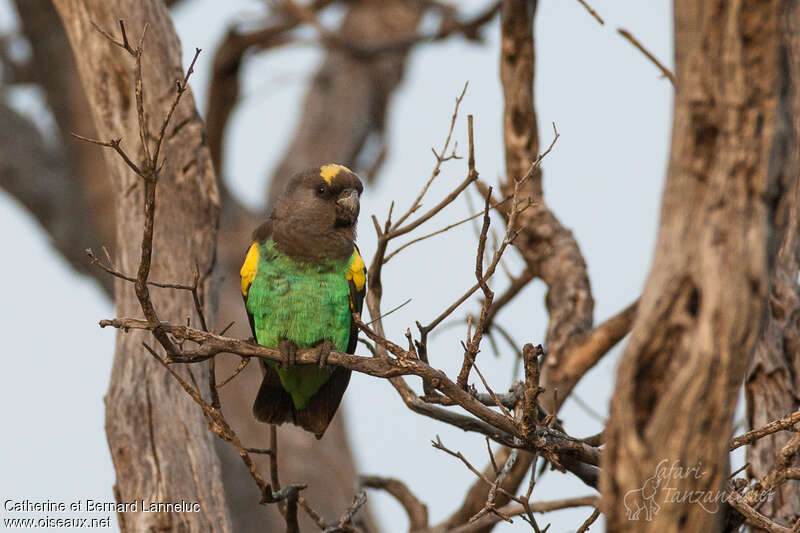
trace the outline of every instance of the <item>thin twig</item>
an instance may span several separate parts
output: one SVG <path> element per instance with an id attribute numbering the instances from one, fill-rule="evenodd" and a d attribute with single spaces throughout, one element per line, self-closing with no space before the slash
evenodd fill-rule
<path id="1" fill-rule="evenodd" d="M 460 105 L 466 93 L 469 83 L 470 82 L 466 82 L 460 94 L 456 97 L 454 110 L 451 119 L 447 135 L 442 148 L 439 152 L 433 151 L 436 158 L 436 162 L 430 177 L 423 187 L 418 195 L 409 208 L 391 227 L 391 231 L 397 230 L 421 205 L 422 200 L 427 192 L 432 183 L 440 173 L 441 166 L 447 159 L 446 153 L 449 148 L 457 117 Z M 453 152 L 452 156 L 455 156 L 455 152 Z"/>
<path id="2" fill-rule="evenodd" d="M 551 151 L 560 136 L 553 122 L 554 137 L 547 149 L 534 160 L 523 177 L 515 181 L 515 187 L 511 202 L 512 207 L 507 218 L 506 235 L 500 248 L 495 252 L 493 260 L 482 279 L 488 280 L 493 274 L 507 246 L 514 240 L 516 233 L 514 227 L 517 217 L 530 203 L 521 208 L 518 197 L 521 186 L 530 179 L 540 167 L 542 161 Z M 428 324 L 419 328 L 424 337 L 461 305 L 468 298 L 482 286 L 479 282 L 474 285 L 438 316 Z"/>
<path id="3" fill-rule="evenodd" d="M 524 271 L 517 276 L 511 278 L 511 282 L 504 292 L 493 300 L 492 304 L 487 313 L 487 328 L 491 329 L 494 325 L 494 319 L 497 314 L 521 292 L 535 277 L 535 272 L 531 269 L 526 267 Z"/>
<path id="4" fill-rule="evenodd" d="M 325 533 L 353 532 L 355 530 L 351 527 L 347 527 L 353 522 L 354 517 L 367 501 L 366 491 L 362 490 L 355 494 L 354 496 L 352 504 L 346 509 L 336 524 L 325 529 Z"/>
<path id="5" fill-rule="evenodd" d="M 104 265 L 94 254 L 90 248 L 85 250 L 91 264 L 97 267 L 113 276 L 124 280 L 133 283 L 137 280 L 134 277 L 128 276 L 122 273 L 110 266 Z M 148 280 L 148 285 L 164 288 L 189 291 L 191 291 L 195 288 L 191 285 L 176 283 L 170 283 Z"/>
<path id="6" fill-rule="evenodd" d="M 408 298 L 408 299 L 376 318 L 371 321 L 366 325 L 371 325 L 380 320 L 390 315 L 405 306 L 411 302 L 413 298 Z"/>
<path id="7" fill-rule="evenodd" d="M 409 519 L 409 531 L 420 531 L 428 528 L 428 513 L 427 506 L 418 499 L 411 491 L 406 484 L 399 480 L 392 478 L 388 478 L 377 476 L 359 476 L 359 487 L 384 490 L 398 501 L 404 509 Z"/>
<path id="8" fill-rule="evenodd" d="M 481 211 L 467 217 L 456 222 L 447 225 L 437 230 L 407 242 L 402 245 L 386 256 L 383 262 L 385 264 L 389 262 L 389 260 L 403 250 L 414 244 L 444 233 L 452 229 L 477 218 L 483 216 L 484 212 L 482 209 Z M 492 210 L 496 208 L 511 198 L 511 196 L 509 196 L 491 205 Z"/>
<path id="9" fill-rule="evenodd" d="M 131 160 L 127 154 L 121 147 L 121 139 L 113 139 L 109 141 L 103 141 L 83 136 L 71 131 L 69 134 L 79 140 L 100 146 L 109 147 L 115 150 L 124 161 L 133 171 L 136 175 L 141 175 L 143 171 Z"/>
<path id="10" fill-rule="evenodd" d="M 530 504 L 529 509 L 524 505 L 519 503 L 509 504 L 499 509 L 502 514 L 510 517 L 523 515 L 528 513 L 528 510 L 533 513 L 544 513 L 551 512 L 563 509 L 579 507 L 595 507 L 599 504 L 597 496 L 583 496 L 581 497 L 567 498 L 559 500 L 535 502 Z M 494 515 L 487 515 L 476 521 L 471 523 L 464 524 L 449 530 L 449 533 L 474 533 L 486 530 L 501 520 L 500 516 Z M 549 529 L 545 527 L 542 531 L 546 531 Z M 533 529 L 536 531 L 538 526 Z"/>
<path id="11" fill-rule="evenodd" d="M 599 15 L 585 0 L 577 0 L 589 13 L 599 24 L 604 25 L 605 23 L 603 19 Z"/>
<path id="12" fill-rule="evenodd" d="M 627 30 L 620 27 L 617 31 L 621 36 L 627 40 L 650 60 L 675 87 L 675 75 L 667 68 L 651 53 Z"/>
<path id="13" fill-rule="evenodd" d="M 222 388 L 235 378 L 238 374 L 242 372 L 249 363 L 250 361 L 250 357 L 242 357 L 239 364 L 232 374 L 232 375 L 227 378 L 222 382 L 217 384 L 217 388 L 220 389 Z"/>
<path id="14" fill-rule="evenodd" d="M 729 450 L 731 451 L 744 445 L 750 444 L 766 436 L 781 430 L 788 430 L 800 422 L 800 410 L 774 421 L 760 428 L 758 428 L 731 439 L 729 446 Z"/>
<path id="15" fill-rule="evenodd" d="M 597 519 L 600 515 L 600 511 L 596 508 L 595 508 L 592 513 L 581 525 L 575 533 L 584 533 L 588 531 L 590 527 Z"/>
<path id="16" fill-rule="evenodd" d="M 480 471 L 472 465 L 460 451 L 453 451 L 445 446 L 437 434 L 435 441 L 431 441 L 432 446 L 460 460 L 467 468 L 469 470 L 490 487 L 494 485 L 494 482 L 488 478 Z M 519 498 L 515 495 L 500 487 L 495 490 L 498 490 L 510 499 L 522 504 L 523 500 Z"/>
<path id="17" fill-rule="evenodd" d="M 509 455 L 503 468 L 493 483 L 489 491 L 487 501 L 483 508 L 475 515 L 469 519 L 469 522 L 473 522 L 479 519 L 484 515 L 488 513 L 493 513 L 506 521 L 511 522 L 510 517 L 502 513 L 496 509 L 495 504 L 496 494 L 498 489 L 503 483 L 506 477 L 518 458 L 519 450 L 513 450 Z"/>
<path id="18" fill-rule="evenodd" d="M 500 471 L 498 467 L 492 450 L 490 441 L 488 437 L 485 437 L 487 448 L 488 453 L 490 460 L 490 464 L 492 465 L 492 469 L 496 476 Z"/>
<path id="19" fill-rule="evenodd" d="M 569 397 L 569 399 L 572 399 L 585 413 L 604 425 L 607 421 L 606 417 L 594 409 L 578 395 L 574 391 Z"/>
<path id="20" fill-rule="evenodd" d="M 297 501 L 298 505 L 303 508 L 306 513 L 315 523 L 320 530 L 323 531 L 325 530 L 326 526 L 325 520 L 312 508 L 308 502 L 303 496 L 299 496 Z"/>

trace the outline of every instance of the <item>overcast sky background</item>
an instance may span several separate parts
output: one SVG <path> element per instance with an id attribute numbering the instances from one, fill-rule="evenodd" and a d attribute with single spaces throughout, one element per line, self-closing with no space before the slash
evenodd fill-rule
<path id="1" fill-rule="evenodd" d="M 602 27 L 574 0 L 540 0 L 536 22 L 536 104 L 543 147 L 551 141 L 553 121 L 562 136 L 543 164 L 546 200 L 563 224 L 572 229 L 587 261 L 595 300 L 595 322 L 600 322 L 634 301 L 643 286 L 653 249 L 669 145 L 672 88 L 655 67 L 615 32 L 619 26 L 628 29 L 668 66 L 672 66 L 671 3 L 665 0 L 595 0 L 592 5 L 607 21 Z M 7 343 L 1 391 L 5 430 L 0 465 L 0 497 L 70 501 L 76 497 L 113 500 L 114 473 L 105 441 L 103 402 L 111 367 L 114 332 L 98 328 L 97 320 L 112 316 L 112 306 L 94 282 L 75 274 L 51 247 L 38 225 L 12 198 L 0 190 L 0 224 L 7 253 L 0 278 L 0 324 Z M 377 184 L 363 194 L 359 244 L 364 257 L 371 257 L 376 243 L 368 216 L 384 217 L 392 199 L 400 210 L 406 208 L 429 175 L 434 162 L 429 148 L 441 146 L 456 97 L 466 81 L 470 83 L 455 133 L 461 147 L 466 148 L 466 114 L 474 114 L 477 170 L 492 185 L 503 172 L 502 131 L 502 95 L 498 77 L 499 21 L 486 27 L 486 44 L 471 44 L 457 38 L 417 48 L 410 58 L 405 80 L 392 100 L 389 127 L 390 152 Z M 436 435 L 481 468 L 487 461 L 484 439 L 410 413 L 387 382 L 355 373 L 343 404 L 360 472 L 400 477 L 427 503 L 433 524 L 454 511 L 474 477 L 458 461 L 430 447 Z M 267 178 L 292 134 L 308 78 L 321 58 L 320 50 L 306 43 L 247 60 L 242 97 L 226 136 L 225 174 L 235 195 L 252 208 L 261 205 Z M 397 341 L 414 321 L 428 322 L 474 282 L 475 233 L 471 225 L 466 225 L 410 248 L 387 265 L 384 276 L 384 310 L 413 297 L 412 302 L 384 320 L 389 336 Z M 232 22 L 252 20 L 263 10 L 260 0 L 186 0 L 172 13 L 188 62 L 195 46 L 203 49 L 191 83 L 199 106 L 204 107 L 213 50 Z M 519 342 L 543 343 L 547 323 L 542 282 L 533 282 L 498 318 Z M 574 393 L 603 417 L 608 411 L 619 347 L 582 380 Z M 460 364 L 461 325 L 435 336 L 430 353 L 431 363 L 454 376 Z M 497 359 L 487 342 L 478 364 L 495 390 L 506 390 L 515 365 L 506 345 Z M 592 493 L 581 483 L 557 472 L 548 472 L 537 485 L 534 497 L 543 500 Z M 371 491 L 369 503 L 384 532 L 406 531 L 404 511 L 389 497 Z M 560 412 L 569 433 L 581 437 L 598 432 L 603 424 L 571 399 Z M 449 162 L 427 196 L 431 206 L 466 175 L 466 161 Z M 47 126 L 47 116 L 41 111 L 41 95 L 26 88 L 5 92 L 6 99 Z M 540 525 L 551 521 L 555 532 L 574 530 L 591 512 L 587 508 L 542 515 Z M 466 201 L 460 200 L 424 228 L 429 232 L 472 213 Z M 0 0 L 0 32 L 15 28 L 16 20 L 8 0 Z M 467 14 L 486 6 L 486 0 L 464 2 Z M 528 527 L 519 519 L 496 530 L 511 531 Z M 512 250 L 507 265 L 519 273 L 522 263 Z M 456 314 L 460 318 L 479 307 L 474 299 Z M 331 12 L 324 20 L 333 26 L 341 13 Z M 506 283 L 501 273 L 494 285 L 499 294 Z"/>

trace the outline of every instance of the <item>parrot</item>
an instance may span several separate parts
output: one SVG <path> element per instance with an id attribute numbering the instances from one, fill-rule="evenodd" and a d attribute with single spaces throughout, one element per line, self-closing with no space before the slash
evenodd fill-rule
<path id="1" fill-rule="evenodd" d="M 327 164 L 292 176 L 266 220 L 254 232 L 241 269 L 241 290 L 255 343 L 280 350 L 281 363 L 261 358 L 262 381 L 253 405 L 253 415 L 259 421 L 271 424 L 293 423 L 321 439 L 337 410 L 350 379 L 351 370 L 327 365 L 327 358 L 332 350 L 353 354 L 357 343 L 358 330 L 351 313 L 361 313 L 366 290 L 366 266 L 355 243 L 357 223 L 363 186 L 358 176 L 343 165 Z M 319 364 L 296 364 L 297 350 L 315 347 Z"/>

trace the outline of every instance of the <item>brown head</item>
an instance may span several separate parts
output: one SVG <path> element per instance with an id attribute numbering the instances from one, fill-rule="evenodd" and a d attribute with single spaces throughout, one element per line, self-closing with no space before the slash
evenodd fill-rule
<path id="1" fill-rule="evenodd" d="M 357 175 L 344 166 L 331 164 L 297 174 L 289 181 L 285 190 L 277 200 L 270 218 L 273 239 L 280 250 L 290 255 L 306 259 L 330 258 L 344 260 L 352 255 L 356 232 L 356 225 L 360 207 L 360 196 L 364 188 Z"/>

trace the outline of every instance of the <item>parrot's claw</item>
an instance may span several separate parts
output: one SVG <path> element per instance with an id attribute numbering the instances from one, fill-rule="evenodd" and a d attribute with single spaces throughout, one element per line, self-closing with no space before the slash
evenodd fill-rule
<path id="1" fill-rule="evenodd" d="M 334 348 L 333 343 L 329 340 L 324 340 L 318 347 L 318 362 L 320 368 L 324 368 L 327 364 L 327 360 L 331 352 Z"/>
<path id="2" fill-rule="evenodd" d="M 282 367 L 286 369 L 296 364 L 297 352 L 297 346 L 291 341 L 285 339 L 281 339 L 278 347 L 281 354 L 282 362 Z"/>

